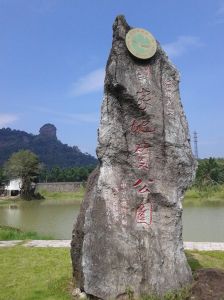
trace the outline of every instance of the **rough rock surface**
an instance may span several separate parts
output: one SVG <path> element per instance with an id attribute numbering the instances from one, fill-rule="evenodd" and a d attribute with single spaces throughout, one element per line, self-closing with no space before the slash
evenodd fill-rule
<path id="1" fill-rule="evenodd" d="M 56 128 L 53 124 L 48 124 L 50 123 L 44 125 L 40 128 L 39 132 L 41 134 L 39 135 L 43 137 L 57 139 L 56 132 L 57 129 Z"/>
<path id="2" fill-rule="evenodd" d="M 157 53 L 151 59 L 144 61 L 134 58 L 128 51 L 125 45 L 125 35 L 130 29 L 123 16 L 118 16 L 113 26 L 113 40 L 112 49 L 107 63 L 104 96 L 101 113 L 101 122 L 99 132 L 97 153 L 100 164 L 89 179 L 86 196 L 82 204 L 81 211 L 73 231 L 71 254 L 73 263 L 74 277 L 76 285 L 89 296 L 104 299 L 122 298 L 130 289 L 136 296 L 153 293 L 160 295 L 169 290 L 177 289 L 191 282 L 192 276 L 183 251 L 182 230 L 182 200 L 184 192 L 191 182 L 195 172 L 195 161 L 193 157 L 189 140 L 188 126 L 180 100 L 179 91 L 179 75 L 158 43 Z"/>

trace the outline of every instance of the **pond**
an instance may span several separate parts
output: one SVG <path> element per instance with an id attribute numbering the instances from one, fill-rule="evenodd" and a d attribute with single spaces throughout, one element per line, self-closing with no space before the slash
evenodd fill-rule
<path id="1" fill-rule="evenodd" d="M 57 239 L 71 239 L 71 235 L 73 224 L 79 212 L 79 205 L 70 201 L 53 200 L 21 202 L 18 208 L 10 208 L 9 205 L 0 205 L 0 224 L 16 227 L 28 231 L 37 231 L 39 234 L 50 235 Z M 184 241 L 199 241 L 224 242 L 224 207 L 185 207 L 183 215 L 183 235 Z"/>

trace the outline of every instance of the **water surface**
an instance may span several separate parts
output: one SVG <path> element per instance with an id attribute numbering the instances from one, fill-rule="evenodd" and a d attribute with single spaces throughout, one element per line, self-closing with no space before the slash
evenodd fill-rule
<path id="1" fill-rule="evenodd" d="M 12 208 L 8 205 L 4 206 L 0 205 L 0 224 L 16 227 L 28 231 L 35 231 L 44 235 L 50 235 L 57 239 L 71 239 L 71 236 L 73 224 L 77 217 L 79 210 L 79 205 L 70 201 L 45 200 L 41 201 L 21 202 L 17 208 Z M 199 241 L 224 242 L 224 207 L 185 207 L 183 215 L 183 236 L 185 241 Z"/>

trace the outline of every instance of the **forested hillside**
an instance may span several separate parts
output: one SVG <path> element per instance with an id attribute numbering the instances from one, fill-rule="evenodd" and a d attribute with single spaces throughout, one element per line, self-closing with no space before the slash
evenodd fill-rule
<path id="1" fill-rule="evenodd" d="M 40 161 L 49 169 L 57 166 L 61 168 L 76 167 L 95 165 L 97 164 L 97 159 L 87 153 L 82 153 L 76 145 L 72 147 L 65 144 L 58 140 L 56 134 L 56 127 L 51 124 L 46 124 L 41 127 L 38 135 L 34 135 L 23 131 L 17 130 L 11 130 L 10 128 L 6 128 L 0 129 L 0 166 L 2 166 L 5 162 L 13 153 L 18 151 L 22 149 L 27 149 L 33 152 L 38 155 Z"/>

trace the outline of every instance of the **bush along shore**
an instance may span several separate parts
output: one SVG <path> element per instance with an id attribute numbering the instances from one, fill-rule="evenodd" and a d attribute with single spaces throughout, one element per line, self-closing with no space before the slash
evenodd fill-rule
<path id="1" fill-rule="evenodd" d="M 55 239 L 51 236 L 49 236 L 41 235 L 35 232 L 31 231 L 23 231 L 17 228 L 12 227 L 8 226 L 4 226 L 0 225 L 0 239 L 1 241 L 8 240 L 51 240 Z"/>
<path id="2" fill-rule="evenodd" d="M 211 185 L 205 186 L 202 188 L 200 188 L 194 185 L 189 189 L 187 191 L 184 198 L 184 206 L 224 206 L 224 184 L 219 184 L 215 185 Z"/>
<path id="3" fill-rule="evenodd" d="M 211 157 L 208 159 L 198 159 L 198 167 L 195 180 L 193 186 L 186 192 L 185 197 L 184 206 L 211 206 L 224 205 L 224 159 L 216 159 Z"/>

